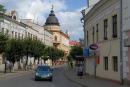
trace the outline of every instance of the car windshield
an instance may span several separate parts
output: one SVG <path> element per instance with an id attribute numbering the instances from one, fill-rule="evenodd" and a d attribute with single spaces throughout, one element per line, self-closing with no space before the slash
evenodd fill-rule
<path id="1" fill-rule="evenodd" d="M 37 71 L 50 71 L 50 67 L 46 66 L 39 66 L 37 69 Z"/>

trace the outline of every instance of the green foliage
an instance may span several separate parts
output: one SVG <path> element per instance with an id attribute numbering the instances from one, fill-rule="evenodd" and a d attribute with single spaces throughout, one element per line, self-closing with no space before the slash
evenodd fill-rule
<path id="1" fill-rule="evenodd" d="M 23 40 L 17 39 L 11 39 L 8 41 L 8 45 L 7 45 L 5 54 L 8 60 L 12 61 L 14 64 L 15 61 L 19 61 L 21 57 L 22 58 L 24 56 L 23 52 L 24 54 L 24 49 Z"/>
<path id="2" fill-rule="evenodd" d="M 23 49 L 24 51 L 24 55 L 28 56 L 32 56 L 33 52 L 32 54 L 32 50 L 34 49 L 33 43 L 34 44 L 32 39 L 30 38 L 25 38 L 23 41 L 24 48 Z"/>
<path id="3" fill-rule="evenodd" d="M 62 58 L 64 56 L 64 52 L 63 51 L 53 47 L 46 47 L 44 50 L 44 56 L 49 56 L 50 59 L 55 60 Z"/>
<path id="4" fill-rule="evenodd" d="M 42 42 L 38 40 L 34 40 L 32 46 L 33 44 L 32 54 L 33 54 L 35 58 L 39 58 L 43 56 L 45 46 Z"/>
<path id="5" fill-rule="evenodd" d="M 5 50 L 7 46 L 8 36 L 7 36 L 2 33 L 0 33 L 0 53 L 6 52 L 5 51 Z"/>
<path id="6" fill-rule="evenodd" d="M 16 62 L 14 61 L 18 61 L 25 56 L 27 56 L 27 62 L 28 60 L 29 55 L 30 57 L 34 57 L 36 59 L 43 58 L 41 59 L 47 60 L 48 58 L 54 61 L 60 58 L 64 57 L 64 51 L 57 49 L 57 48 L 45 46 L 41 41 L 34 39 L 33 41 L 31 38 L 19 39 L 7 39 L 9 38 L 5 35 L 1 33 L 0 34 L 0 53 L 4 52 L 4 55 L 6 58 L 14 63 Z"/>
<path id="7" fill-rule="evenodd" d="M 68 55 L 67 58 L 69 62 L 73 61 L 73 59 L 71 55 Z"/>
<path id="8" fill-rule="evenodd" d="M 74 60 L 75 58 L 75 56 L 82 56 L 83 54 L 83 49 L 81 47 L 77 46 L 73 46 L 70 51 L 70 54 Z"/>
<path id="9" fill-rule="evenodd" d="M 3 5 L 0 4 L 0 11 L 1 11 L 5 13 L 6 11 L 6 10 Z"/>

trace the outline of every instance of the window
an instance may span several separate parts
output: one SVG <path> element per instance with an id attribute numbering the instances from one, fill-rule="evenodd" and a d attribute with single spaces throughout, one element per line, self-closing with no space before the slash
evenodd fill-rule
<path id="1" fill-rule="evenodd" d="M 30 37 L 30 33 L 28 33 L 28 37 Z"/>
<path id="2" fill-rule="evenodd" d="M 96 31 L 97 43 L 98 41 L 99 36 L 97 35 L 99 35 L 98 32 L 98 24 L 96 25 L 97 29 Z"/>
<path id="3" fill-rule="evenodd" d="M 109 39 L 107 37 L 107 33 L 108 23 L 108 19 L 105 19 L 104 22 L 104 40 L 105 40 Z"/>
<path id="4" fill-rule="evenodd" d="M 104 69 L 107 70 L 108 70 L 108 57 L 104 57 Z"/>
<path id="5" fill-rule="evenodd" d="M 4 28 L 2 28 L 2 33 L 4 33 Z"/>
<path id="6" fill-rule="evenodd" d="M 24 39 L 24 35 L 22 33 L 22 39 Z"/>
<path id="7" fill-rule="evenodd" d="M 9 34 L 9 30 L 6 30 L 6 34 L 8 35 Z"/>
<path id="8" fill-rule="evenodd" d="M 20 33 L 18 33 L 18 38 L 20 38 Z"/>
<path id="9" fill-rule="evenodd" d="M 15 32 L 15 38 L 17 38 L 17 32 Z"/>
<path id="10" fill-rule="evenodd" d="M 27 31 L 26 33 L 26 38 L 27 36 Z"/>
<path id="11" fill-rule="evenodd" d="M 31 39 L 33 39 L 33 35 L 31 33 Z"/>
<path id="12" fill-rule="evenodd" d="M 12 33 L 12 37 L 13 39 L 14 32 L 13 30 Z"/>
<path id="13" fill-rule="evenodd" d="M 116 73 L 118 70 L 118 57 L 117 56 L 113 56 L 113 69 Z"/>
<path id="14" fill-rule="evenodd" d="M 57 41 L 57 36 L 55 36 L 55 41 Z"/>
<path id="15" fill-rule="evenodd" d="M 93 33 L 92 31 L 93 39 L 93 44 L 94 42 L 94 38 L 95 40 L 94 35 L 95 37 L 94 26 L 93 29 Z"/>
<path id="16" fill-rule="evenodd" d="M 117 37 L 117 15 L 115 15 L 112 17 L 112 21 L 113 25 L 112 23 L 113 29 L 112 37 L 115 38 Z"/>

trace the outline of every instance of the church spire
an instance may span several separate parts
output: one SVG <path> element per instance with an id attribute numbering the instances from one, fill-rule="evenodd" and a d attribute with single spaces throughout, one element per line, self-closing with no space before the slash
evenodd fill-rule
<path id="1" fill-rule="evenodd" d="M 51 14 L 54 15 L 54 7 L 52 3 Z"/>
<path id="2" fill-rule="evenodd" d="M 52 12 L 54 8 L 54 7 L 53 3 L 52 6 Z"/>

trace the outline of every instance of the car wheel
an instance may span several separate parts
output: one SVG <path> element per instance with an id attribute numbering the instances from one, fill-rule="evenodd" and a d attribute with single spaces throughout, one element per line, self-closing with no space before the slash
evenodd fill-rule
<path id="1" fill-rule="evenodd" d="M 50 78 L 49 81 L 53 81 L 53 78 Z"/>

